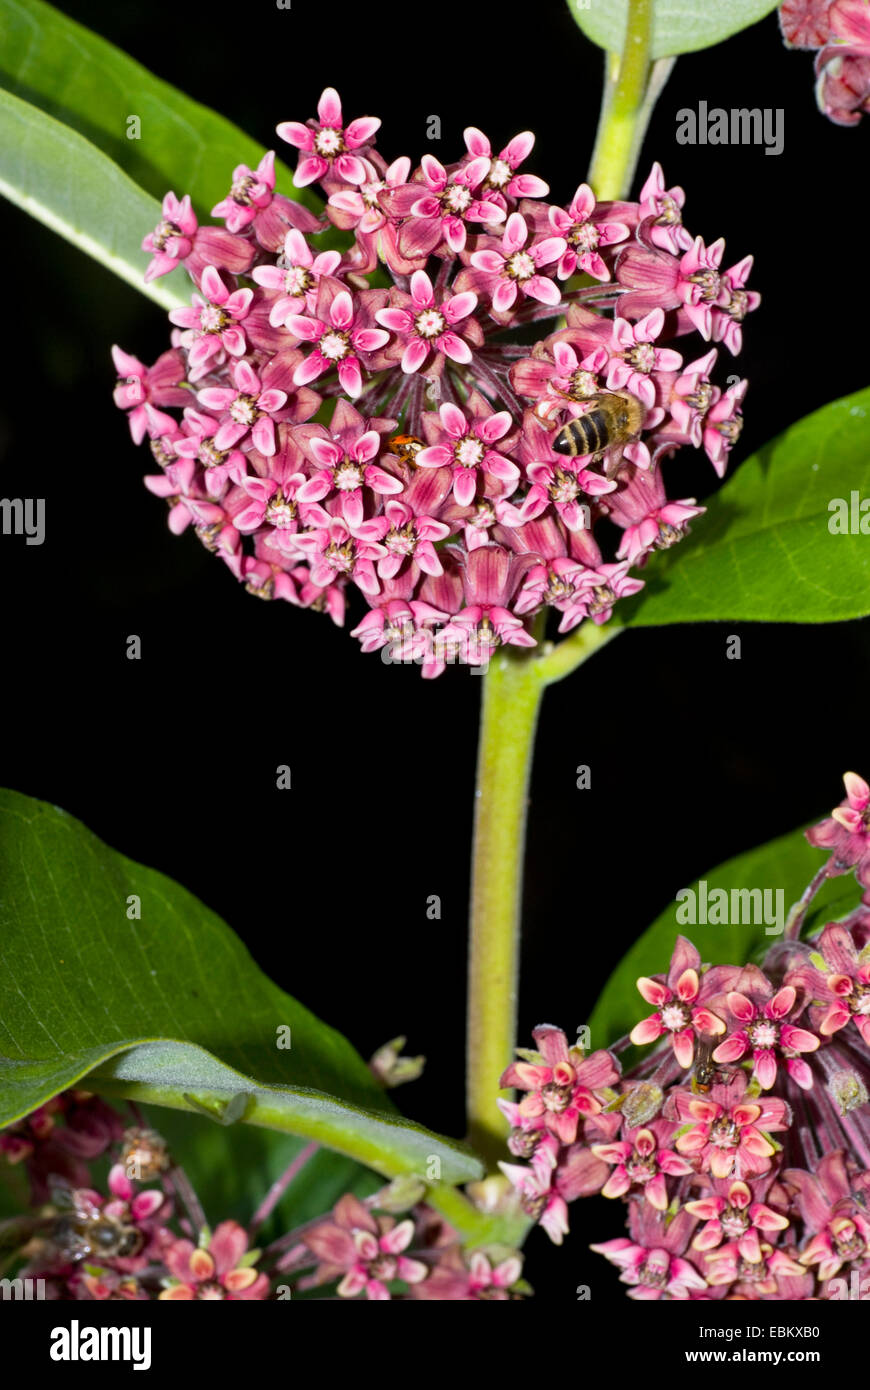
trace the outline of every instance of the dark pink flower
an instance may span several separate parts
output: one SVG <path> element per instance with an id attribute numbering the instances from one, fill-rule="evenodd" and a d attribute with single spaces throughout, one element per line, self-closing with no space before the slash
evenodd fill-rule
<path id="1" fill-rule="evenodd" d="M 505 315 L 514 307 L 518 297 L 529 298 L 553 306 L 561 302 L 561 291 L 552 278 L 542 273 L 542 268 L 560 260 L 568 246 L 562 236 L 553 236 L 540 240 L 529 240 L 531 232 L 521 214 L 513 213 L 508 217 L 499 250 L 494 242 L 487 247 L 472 252 L 470 258 L 471 270 L 462 281 L 490 296 L 494 313 Z"/>
<path id="2" fill-rule="evenodd" d="M 676 1059 L 683 1068 L 691 1067 L 694 1057 L 696 1032 L 710 1036 L 721 1036 L 726 1030 L 726 1024 L 707 1007 L 705 1002 L 713 995 L 714 987 L 700 974 L 700 956 L 685 938 L 678 937 L 666 982 L 656 978 L 639 977 L 637 987 L 642 996 L 656 1011 L 634 1027 L 629 1037 L 635 1045 L 644 1045 L 670 1033 Z"/>
<path id="3" fill-rule="evenodd" d="M 469 506 L 475 496 L 479 481 L 488 474 L 500 481 L 508 493 L 512 491 L 520 477 L 519 467 L 491 446 L 509 434 L 512 423 L 509 413 L 505 411 L 468 416 L 455 405 L 446 402 L 440 409 L 437 424 L 430 416 L 432 442 L 416 455 L 416 466 L 426 468 L 451 468 L 453 475 L 453 492 L 458 505 Z"/>
<path id="4" fill-rule="evenodd" d="M 467 127 L 463 133 L 466 148 L 471 159 L 485 158 L 489 160 L 489 166 L 482 189 L 483 196 L 497 202 L 500 207 L 507 208 L 507 199 L 546 197 L 550 187 L 538 176 L 518 174 L 519 167 L 531 153 L 535 143 L 533 132 L 526 131 L 515 136 L 497 156 L 493 156 L 490 142 L 484 133 L 475 127 Z"/>
<path id="5" fill-rule="evenodd" d="M 209 409 L 224 412 L 225 416 L 214 437 L 215 448 L 221 451 L 232 449 L 250 434 L 254 447 L 267 456 L 275 452 L 274 417 L 288 401 L 287 392 L 268 384 L 268 375 L 274 375 L 267 366 L 261 379 L 247 360 L 242 359 L 232 364 L 232 387 L 207 387 L 199 392 L 198 400 Z"/>
<path id="6" fill-rule="evenodd" d="M 579 1122 L 583 1116 L 596 1113 L 602 1109 L 602 1101 L 595 1093 L 613 1085 L 619 1078 L 619 1070 L 610 1053 L 602 1050 L 584 1058 L 581 1049 L 569 1049 L 566 1036 L 562 1031 L 545 1024 L 533 1031 L 540 1061 L 522 1059 L 511 1064 L 502 1075 L 499 1084 L 502 1088 L 515 1087 L 529 1093 L 519 1102 L 518 1109 L 521 1126 L 524 1121 L 540 1119 L 565 1145 L 575 1142 Z"/>
<path id="7" fill-rule="evenodd" d="M 163 353 L 150 369 L 139 360 L 115 345 L 112 349 L 113 361 L 119 378 L 113 396 L 115 404 L 128 412 L 128 419 L 131 435 L 135 443 L 141 443 L 147 433 L 151 439 L 177 427 L 173 418 L 159 411 L 156 407 L 185 405 L 190 401 L 192 393 L 183 384 L 185 377 L 185 368 L 180 352 L 173 350 Z"/>
<path id="8" fill-rule="evenodd" d="M 158 1295 L 161 1300 L 180 1301 L 258 1301 L 267 1298 L 270 1283 L 264 1274 L 259 1274 L 249 1261 L 248 1242 L 244 1229 L 235 1221 L 224 1221 L 217 1226 L 205 1245 L 197 1247 L 188 1239 L 176 1240 L 165 1253 L 165 1262 L 174 1281 Z"/>
<path id="9" fill-rule="evenodd" d="M 339 94 L 332 88 L 325 88 L 318 103 L 318 120 L 304 125 L 297 122 L 283 122 L 275 128 L 280 137 L 301 151 L 294 179 L 297 189 L 318 181 L 323 182 L 326 177 L 346 184 L 359 185 L 365 181 L 365 164 L 356 152 L 368 146 L 381 124 L 379 118 L 363 117 L 353 120 L 345 128 Z"/>
<path id="10" fill-rule="evenodd" d="M 597 205 L 593 192 L 587 184 L 580 184 L 567 208 L 550 207 L 549 222 L 554 233 L 565 240 L 566 248 L 559 261 L 557 275 L 560 280 L 568 279 L 580 270 L 597 279 L 605 282 L 611 278 L 610 271 L 601 256 L 600 249 L 627 240 L 631 229 L 624 223 L 610 217 L 608 204 Z"/>
<path id="11" fill-rule="evenodd" d="M 414 1239 L 414 1221 L 408 1218 L 397 1224 L 390 1216 L 375 1217 L 354 1195 L 346 1194 L 333 1208 L 333 1219 L 318 1225 L 303 1236 L 303 1241 L 318 1259 L 317 1283 L 331 1282 L 340 1276 L 337 1292 L 341 1298 L 353 1298 L 364 1292 L 367 1299 L 373 1301 L 389 1301 L 392 1296 L 386 1284 L 396 1280 L 412 1285 L 420 1283 L 428 1274 L 427 1264 L 404 1254 Z"/>
<path id="12" fill-rule="evenodd" d="M 830 817 L 805 832 L 810 844 L 830 851 L 829 874 L 841 874 L 854 868 L 859 882 L 864 886 L 870 887 L 870 787 L 864 779 L 852 772 L 844 774 L 846 796 Z"/>
<path id="13" fill-rule="evenodd" d="M 257 284 L 278 294 L 270 303 L 269 322 L 274 327 L 285 326 L 290 315 L 315 314 L 316 310 L 320 277 L 324 275 L 333 276 L 340 265 L 341 255 L 336 251 L 325 251 L 315 256 L 301 232 L 292 228 L 284 237 L 283 252 L 277 264 L 256 267 L 251 273 Z"/>
<path id="14" fill-rule="evenodd" d="M 667 1176 L 685 1176 L 693 1171 L 691 1164 L 669 1148 L 659 1146 L 660 1133 L 663 1127 L 671 1139 L 675 1126 L 655 1122 L 658 1127 L 659 1135 L 654 1127 L 626 1130 L 624 1140 L 608 1144 L 592 1144 L 591 1153 L 616 1167 L 601 1191 L 603 1196 L 613 1198 L 623 1196 L 634 1186 L 640 1186 L 645 1200 L 658 1210 L 665 1211 L 668 1205 Z"/>
<path id="15" fill-rule="evenodd" d="M 290 314 L 284 322 L 298 338 L 316 345 L 297 368 L 293 380 L 298 385 L 307 384 L 331 369 L 336 367 L 341 388 L 354 400 L 362 392 L 362 379 L 359 353 L 368 354 L 387 344 L 390 335 L 383 329 L 374 329 L 364 326 L 350 292 L 340 288 L 329 303 L 327 320 Z"/>
<path id="16" fill-rule="evenodd" d="M 406 374 L 418 371 L 426 362 L 432 352 L 442 353 L 455 362 L 465 364 L 471 362 L 472 352 L 462 335 L 468 326 L 462 323 L 477 305 L 477 295 L 470 292 L 442 297 L 437 301 L 430 278 L 422 271 L 417 271 L 411 277 L 410 296 L 400 298 L 407 301 L 377 311 L 375 317 L 380 324 L 399 337 L 403 345 L 401 368 Z"/>
<path id="17" fill-rule="evenodd" d="M 413 260 L 426 257 L 443 243 L 448 253 L 459 253 L 466 248 L 468 222 L 490 225 L 504 221 L 505 211 L 494 202 L 482 197 L 480 187 L 488 172 L 490 161 L 485 157 L 476 158 L 449 173 L 432 155 L 424 155 L 418 172 L 410 182 L 381 193 L 381 203 L 391 218 L 402 219 L 398 234 L 398 247 L 402 255 Z"/>
<path id="18" fill-rule="evenodd" d="M 787 1129 L 791 1120 L 791 1113 L 785 1101 L 777 1097 L 745 1099 L 746 1075 L 740 1071 L 728 1086 L 714 1085 L 709 1096 L 696 1095 L 689 1091 L 678 1091 L 671 1094 L 665 1114 L 685 1126 L 675 1139 L 675 1148 L 680 1154 L 689 1155 L 698 1172 L 708 1172 L 715 1178 L 752 1178 L 768 1171 L 777 1149 L 768 1136 L 769 1132 Z"/>
<path id="19" fill-rule="evenodd" d="M 203 295 L 193 293 L 192 307 L 170 310 L 169 320 L 185 330 L 181 337 L 181 344 L 188 352 L 189 378 L 192 382 L 199 380 L 223 360 L 221 350 L 237 358 L 243 356 L 247 346 L 244 330 L 241 326 L 249 311 L 253 298 L 253 290 L 246 289 L 229 290 L 216 269 L 209 265 L 203 272 L 201 283 Z"/>
<path id="20" fill-rule="evenodd" d="M 713 1060 L 720 1063 L 734 1063 L 751 1050 L 755 1075 L 761 1088 L 767 1091 L 775 1084 L 777 1073 L 777 1052 L 812 1052 L 818 1048 L 819 1040 L 815 1035 L 788 1022 L 788 1017 L 795 1009 L 796 991 L 791 985 L 780 989 L 763 1003 L 756 1003 L 740 991 L 730 991 L 726 996 L 728 1011 L 741 1026 L 727 1037 L 713 1052 Z M 786 1062 L 787 1069 L 795 1082 L 806 1090 L 813 1086 L 812 1075 L 806 1063 L 790 1057 Z"/>
<path id="21" fill-rule="evenodd" d="M 738 1257 L 748 1260 L 757 1260 L 760 1256 L 760 1241 L 786 1229 L 789 1225 L 788 1218 L 755 1198 L 749 1184 L 740 1180 L 717 1180 L 713 1183 L 713 1190 L 708 1196 L 685 1203 L 685 1209 L 706 1223 L 692 1239 L 692 1247 L 699 1252 L 707 1252 L 721 1247 L 723 1241 L 728 1242 Z M 739 1277 L 735 1272 L 731 1279 Z"/>

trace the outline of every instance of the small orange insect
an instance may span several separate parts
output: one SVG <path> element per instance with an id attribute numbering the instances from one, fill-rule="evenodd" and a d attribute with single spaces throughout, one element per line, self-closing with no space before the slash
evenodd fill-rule
<path id="1" fill-rule="evenodd" d="M 403 434 L 396 434 L 388 440 L 389 452 L 395 455 L 404 463 L 412 467 L 415 466 L 416 455 L 425 447 L 424 441 L 411 435 Z"/>

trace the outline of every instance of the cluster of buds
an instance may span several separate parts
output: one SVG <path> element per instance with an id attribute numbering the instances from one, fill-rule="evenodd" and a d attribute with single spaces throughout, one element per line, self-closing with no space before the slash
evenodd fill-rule
<path id="1" fill-rule="evenodd" d="M 785 935 L 768 953 L 762 966 L 704 965 L 692 943 L 679 936 L 666 975 L 638 979 L 637 988 L 652 1012 L 612 1048 L 585 1055 L 553 1026 L 535 1029 L 536 1051 L 521 1050 L 500 1083 L 525 1092 L 519 1101 L 498 1101 L 512 1127 L 507 1147 L 519 1162 L 502 1163 L 523 1209 L 559 1244 L 568 1229 L 568 1203 L 596 1192 L 627 1204 L 628 1235 L 591 1246 L 619 1268 L 630 1297 L 643 1300 L 829 1300 L 870 1295 L 870 891 L 848 916 L 800 939 L 810 902 L 827 878 L 853 871 L 865 891 L 870 883 L 870 785 L 847 773 L 845 799 L 829 818 L 806 832 L 811 844 L 828 850 L 830 856 L 790 915 Z M 637 1066 L 622 1074 L 617 1056 L 629 1046 L 656 1045 Z"/>
<path id="2" fill-rule="evenodd" d="M 209 1226 L 188 1176 L 172 1160 L 161 1137 L 136 1115 L 132 1128 L 104 1101 L 86 1092 L 70 1090 L 0 1133 L 0 1159 L 26 1167 L 31 1189 L 31 1211 L 0 1223 L 4 1270 L 13 1265 L 14 1278 L 41 1281 L 43 1297 L 64 1301 L 257 1301 L 285 1299 L 302 1290 L 319 1297 L 381 1301 L 391 1299 L 474 1301 L 519 1299 L 532 1292 L 522 1277 L 522 1255 L 500 1245 L 464 1251 L 458 1234 L 423 1202 L 426 1184 L 412 1177 L 399 1178 L 364 1201 L 346 1193 L 326 1216 L 278 1237 L 262 1250 L 253 1241 L 287 1184 L 273 1186 L 247 1231 L 233 1219 Z M 90 1165 L 110 1157 L 109 1175 L 101 1187 Z M 296 1158 L 291 1176 L 302 1166 Z"/>
<path id="3" fill-rule="evenodd" d="M 191 307 L 171 310 L 171 348 L 150 367 L 115 347 L 116 404 L 128 412 L 133 439 L 148 442 L 159 469 L 145 484 L 169 503 L 172 532 L 191 527 L 252 594 L 326 612 L 342 624 L 350 585 L 369 606 L 353 631 L 365 651 L 380 650 L 385 660 L 415 661 L 429 677 L 456 661 L 482 667 L 499 645 L 536 646 L 535 616 L 556 608 L 560 632 L 609 619 L 615 602 L 643 587 L 636 574 L 653 550 L 674 545 L 701 507 L 666 495 L 661 463 L 685 445 L 705 450 L 719 477 L 740 430 L 745 381 L 712 384 L 719 345 L 739 353 L 743 318 L 760 300 L 746 285 L 752 257 L 723 267 L 724 242 L 691 237 L 681 221 L 684 196 L 655 165 L 636 202 L 598 202 L 584 183 L 565 207 L 552 204 L 542 179 L 519 171 L 535 145 L 532 133 L 518 134 L 498 155 L 475 127 L 465 130 L 466 153 L 448 166 L 427 154 L 415 169 L 406 156 L 387 164 L 375 147 L 376 117 L 345 122 L 337 92 L 325 90 L 315 120 L 279 124 L 277 134 L 299 150 L 296 185 L 321 184 L 326 220 L 275 191 L 274 155 L 235 170 L 229 195 L 213 209 L 226 226 L 200 228 L 189 198 L 167 194 L 161 223 L 143 244 L 153 254 L 148 279 L 185 265 L 196 286 Z"/>
<path id="4" fill-rule="evenodd" d="M 786 0 L 779 9 L 781 30 L 788 47 L 815 50 L 816 95 L 819 109 L 835 123 L 849 126 L 857 124 L 864 113 L 870 112 L 870 4 L 865 0 Z"/>

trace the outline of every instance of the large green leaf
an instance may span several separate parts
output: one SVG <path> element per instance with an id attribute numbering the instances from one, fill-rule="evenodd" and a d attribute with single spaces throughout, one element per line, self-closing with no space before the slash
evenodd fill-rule
<path id="1" fill-rule="evenodd" d="M 141 186 L 159 198 L 170 188 L 179 196 L 189 193 L 202 215 L 227 194 L 234 166 L 243 162 L 254 168 L 266 150 L 226 119 L 156 77 L 122 51 L 41 0 L 0 0 L 3 40 L 0 56 L 0 83 L 80 132 L 105 152 Z M 276 161 L 277 189 L 316 210 L 321 205 L 310 190 L 292 191 L 292 170 Z M 128 139 L 128 117 L 139 117 L 142 138 Z M 207 62 L 208 15 L 203 16 L 203 61 Z M 294 114 L 283 110 L 276 113 L 273 124 Z M 152 219 L 140 229 L 143 236 L 157 219 Z"/>
<path id="2" fill-rule="evenodd" d="M 305 1140 L 250 1125 L 221 1126 L 205 1117 L 150 1107 L 146 1120 L 167 1140 L 174 1162 L 182 1164 L 203 1206 L 210 1225 L 231 1217 L 247 1225 L 267 1190 L 305 1146 Z M 294 1178 L 256 1242 L 261 1245 L 287 1231 L 328 1212 L 342 1194 L 350 1191 L 363 1198 L 383 1187 L 383 1179 L 344 1156 L 327 1149 L 319 1149 Z"/>
<path id="3" fill-rule="evenodd" d="M 729 894 L 729 924 L 683 921 L 689 900 L 675 899 L 629 949 L 604 986 L 589 1022 L 593 1047 L 612 1045 L 650 1011 L 636 989 L 637 977 L 666 973 L 677 936 L 684 935 L 697 947 L 704 963 L 739 965 L 758 959 L 782 936 L 762 921 L 740 921 L 741 917 L 763 915 L 746 909 L 730 896 L 733 889 L 773 890 L 768 902 L 775 910 L 777 890 L 781 890 L 785 918 L 824 861 L 823 852 L 810 846 L 799 829 L 711 868 L 704 876 L 707 907 L 703 915 L 714 915 L 710 895 L 722 888 Z M 852 876 L 829 879 L 815 898 L 804 925 L 803 935 L 856 907 L 861 896 Z M 700 879 L 692 883 L 696 918 L 702 916 Z"/>
<path id="4" fill-rule="evenodd" d="M 481 1165 L 464 1147 L 398 1117 L 351 1044 L 263 976 L 240 941 L 216 915 L 175 882 L 112 851 L 74 819 L 58 809 L 7 790 L 0 793 L 0 1125 L 9 1123 L 83 1078 L 96 1091 L 182 1109 L 202 1110 L 314 1139 L 388 1176 L 410 1171 L 424 1177 L 432 1157 L 439 1158 L 444 1183 L 480 1177 Z M 290 1027 L 290 1049 L 278 1047 L 280 1029 Z M 287 923 L 288 954 L 292 954 L 292 924 Z"/>
<path id="5" fill-rule="evenodd" d="M 761 19 L 777 7 L 777 0 L 731 0 L 726 4 L 718 4 L 713 0 L 653 0 L 651 59 L 656 59 L 699 50 L 717 44 Z M 573 17 L 586 36 L 601 48 L 616 53 L 622 52 L 630 0 L 567 0 Z"/>
<path id="6" fill-rule="evenodd" d="M 747 460 L 708 504 L 707 513 L 692 523 L 691 535 L 672 549 L 654 557 L 645 571 L 646 589 L 619 609 L 620 624 L 648 626 L 704 620 L 822 622 L 850 619 L 870 614 L 870 535 L 836 534 L 828 528 L 837 519 L 828 506 L 837 498 L 850 508 L 870 497 L 870 388 L 829 404 L 797 422 Z M 870 527 L 870 515 L 858 513 Z"/>
<path id="7" fill-rule="evenodd" d="M 145 286 L 142 279 L 149 259 L 140 249 L 143 231 L 156 224 L 161 214 L 160 206 L 103 153 L 78 133 L 20 99 L 0 89 L 0 193 L 164 307 L 170 308 L 189 301 L 162 279 Z"/>

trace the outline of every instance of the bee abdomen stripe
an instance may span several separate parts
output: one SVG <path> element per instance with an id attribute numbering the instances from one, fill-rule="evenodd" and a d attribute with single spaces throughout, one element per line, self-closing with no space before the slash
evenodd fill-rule
<path id="1" fill-rule="evenodd" d="M 601 411 L 594 411 L 573 421 L 569 426 L 570 440 L 577 454 L 582 455 L 598 452 L 606 446 L 607 440 L 606 423 Z"/>

